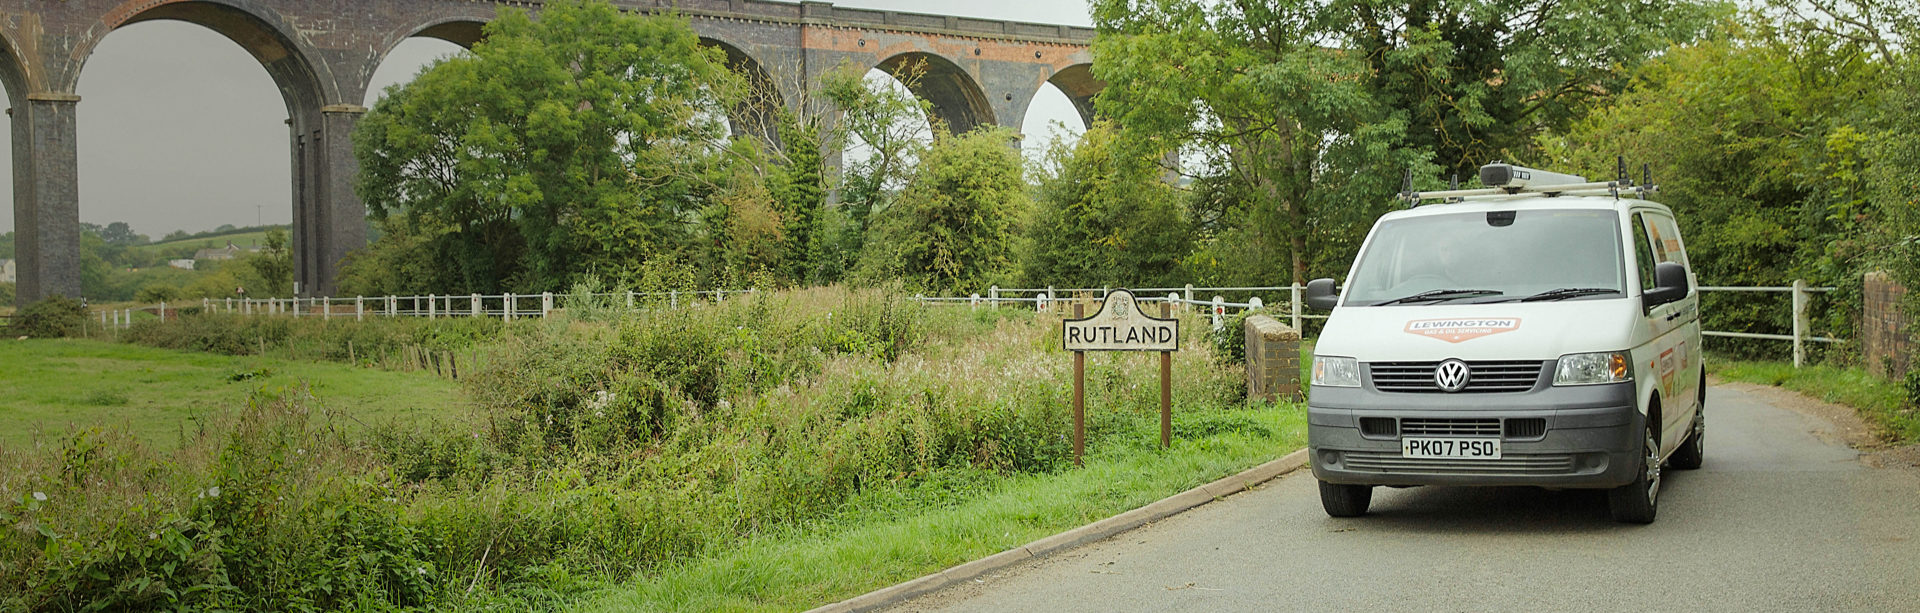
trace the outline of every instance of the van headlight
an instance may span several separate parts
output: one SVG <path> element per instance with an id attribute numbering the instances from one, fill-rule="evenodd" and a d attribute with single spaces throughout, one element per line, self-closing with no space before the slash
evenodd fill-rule
<path id="1" fill-rule="evenodd" d="M 1310 381 L 1312 386 L 1342 387 L 1359 387 L 1359 368 L 1357 359 L 1349 357 L 1316 356 L 1313 359 Z"/>
<path id="2" fill-rule="evenodd" d="M 1623 382 L 1632 380 L 1629 358 L 1625 352 L 1597 352 L 1565 355 L 1558 360 L 1553 385 L 1584 385 Z"/>

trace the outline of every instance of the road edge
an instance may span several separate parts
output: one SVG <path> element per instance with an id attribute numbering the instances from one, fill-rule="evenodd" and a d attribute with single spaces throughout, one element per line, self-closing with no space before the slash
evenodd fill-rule
<path id="1" fill-rule="evenodd" d="M 1104 519 L 982 558 L 834 603 L 811 609 L 806 613 L 851 613 L 878 610 L 1035 558 L 1040 558 L 1101 540 L 1167 518 L 1245 490 L 1297 470 L 1306 464 L 1307 450 L 1303 448 L 1246 470 Z"/>

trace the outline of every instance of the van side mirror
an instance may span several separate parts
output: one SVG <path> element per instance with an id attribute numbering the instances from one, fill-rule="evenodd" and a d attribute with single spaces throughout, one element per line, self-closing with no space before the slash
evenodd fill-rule
<path id="1" fill-rule="evenodd" d="M 1329 278 L 1311 280 L 1305 287 L 1304 299 L 1306 306 L 1317 311 L 1330 311 L 1335 307 L 1338 301 L 1338 294 L 1335 290 L 1334 280 Z"/>
<path id="2" fill-rule="evenodd" d="M 1655 287 L 1643 292 L 1643 309 L 1650 309 L 1657 306 L 1679 300 L 1687 295 L 1688 289 L 1687 269 L 1682 265 L 1672 262 L 1661 262 L 1656 265 L 1654 271 Z"/>

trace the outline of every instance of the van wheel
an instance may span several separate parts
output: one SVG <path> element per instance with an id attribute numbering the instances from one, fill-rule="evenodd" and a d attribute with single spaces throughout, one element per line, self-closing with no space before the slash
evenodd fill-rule
<path id="1" fill-rule="evenodd" d="M 1334 484 L 1319 480 L 1320 497 L 1325 511 L 1331 517 L 1359 517 L 1367 512 L 1370 502 L 1372 486 L 1345 484 Z"/>
<path id="2" fill-rule="evenodd" d="M 1703 465 L 1704 455 L 1704 438 L 1706 426 L 1704 416 L 1704 403 L 1696 411 L 1688 438 L 1670 458 L 1669 462 L 1675 469 L 1689 470 L 1698 469 Z"/>
<path id="3" fill-rule="evenodd" d="M 1658 442 L 1651 422 L 1644 434 L 1642 465 L 1633 482 L 1609 490 L 1609 509 L 1614 520 L 1621 522 L 1645 524 L 1652 523 L 1656 518 L 1658 494 L 1661 483 L 1661 464 Z"/>

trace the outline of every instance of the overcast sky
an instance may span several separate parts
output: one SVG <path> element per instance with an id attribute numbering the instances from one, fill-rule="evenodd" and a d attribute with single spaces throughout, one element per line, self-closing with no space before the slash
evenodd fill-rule
<path id="1" fill-rule="evenodd" d="M 79 85 L 78 129 L 80 219 L 89 223 L 129 222 L 136 231 L 157 239 L 174 229 L 195 232 L 223 225 L 284 224 L 291 220 L 290 158 L 285 104 L 265 70 L 237 44 L 202 27 L 181 22 L 159 21 L 132 25 L 109 34 L 86 63 Z M 1073 25 L 1091 25 L 1084 2 L 1076 0 L 841 0 L 837 5 Z M 372 92 L 412 78 L 422 66 L 460 48 L 440 40 L 416 38 L 403 43 L 376 72 Z M 1051 123 L 1060 122 L 1078 129 L 1080 119 L 1065 96 L 1049 85 L 1035 98 L 1024 127 L 1030 146 L 1043 140 Z M 0 172 L 0 196 L 8 203 L 0 212 L 0 232 L 13 231 L 11 172 Z M 0 147 L 0 169 L 12 169 L 10 140 Z"/>

